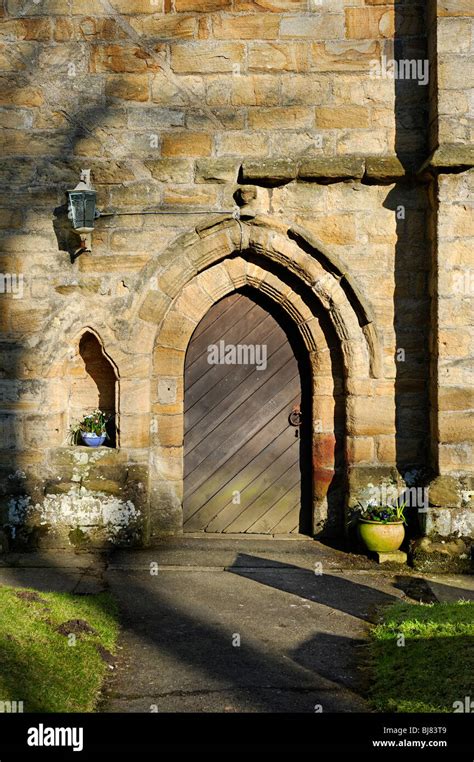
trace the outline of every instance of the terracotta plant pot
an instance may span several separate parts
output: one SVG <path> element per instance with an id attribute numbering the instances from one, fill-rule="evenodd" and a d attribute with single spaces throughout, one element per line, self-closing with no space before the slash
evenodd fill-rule
<path id="1" fill-rule="evenodd" d="M 366 547 L 369 551 L 382 552 L 390 552 L 398 550 L 403 541 L 405 534 L 405 529 L 402 521 L 396 522 L 384 523 L 363 519 L 359 519 L 359 534 Z"/>

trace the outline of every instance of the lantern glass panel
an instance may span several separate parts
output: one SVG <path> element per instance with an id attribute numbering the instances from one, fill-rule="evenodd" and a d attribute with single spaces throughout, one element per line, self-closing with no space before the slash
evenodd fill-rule
<path id="1" fill-rule="evenodd" d="M 73 227 L 77 230 L 92 230 L 94 226 L 96 199 L 96 191 L 72 191 L 70 194 L 70 204 L 72 216 Z"/>

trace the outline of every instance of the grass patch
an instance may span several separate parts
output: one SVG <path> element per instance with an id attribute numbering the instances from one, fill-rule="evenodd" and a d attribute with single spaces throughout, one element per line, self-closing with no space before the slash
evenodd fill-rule
<path id="1" fill-rule="evenodd" d="M 379 712 L 453 712 L 453 701 L 464 701 L 465 696 L 473 695 L 472 677 L 474 673 L 474 604 L 467 601 L 460 601 L 455 603 L 435 603 L 424 605 L 401 603 L 394 604 L 385 611 L 383 621 L 373 629 L 370 650 L 371 671 L 373 679 L 370 696 L 373 707 Z M 405 646 L 397 645 L 401 640 L 400 635 L 405 636 Z"/>
<path id="2" fill-rule="evenodd" d="M 0 587 L 0 700 L 24 701 L 24 712 L 90 712 L 94 710 L 105 674 L 109 671 L 108 661 L 114 652 L 119 629 L 116 605 L 108 594 L 82 596 L 65 593 L 46 593 L 10 587 Z M 75 641 L 68 633 L 75 634 Z"/>

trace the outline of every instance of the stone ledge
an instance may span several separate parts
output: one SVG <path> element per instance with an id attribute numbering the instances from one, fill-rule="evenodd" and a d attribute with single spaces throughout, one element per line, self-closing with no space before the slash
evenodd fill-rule
<path id="1" fill-rule="evenodd" d="M 364 178 L 374 181 L 390 181 L 401 178 L 407 173 L 397 156 L 378 156 L 376 157 L 367 157 L 365 161 L 365 173 Z"/>
<path id="2" fill-rule="evenodd" d="M 474 167 L 474 146 L 457 144 L 446 144 L 438 147 L 423 164 L 419 171 L 420 172 L 427 170 L 434 169 L 439 173 L 444 169 L 451 171 L 455 169 L 465 170 Z"/>
<path id="3" fill-rule="evenodd" d="M 259 184 L 274 186 L 288 183 L 296 179 L 298 172 L 298 161 L 281 159 L 275 160 L 262 159 L 261 161 L 245 162 L 241 165 L 239 173 L 239 182 Z"/>
<path id="4" fill-rule="evenodd" d="M 321 182 L 327 181 L 330 182 L 341 179 L 363 179 L 365 162 L 363 157 L 335 157 L 337 158 L 305 159 L 299 163 L 297 178 L 303 180 L 313 180 Z"/>
<path id="5" fill-rule="evenodd" d="M 239 175 L 239 182 L 258 184 L 270 187 L 286 184 L 295 180 L 325 184 L 341 181 L 356 180 L 365 180 L 377 182 L 392 182 L 405 176 L 407 172 L 397 157 L 393 156 L 353 156 L 310 158 L 298 159 L 265 159 L 245 162 L 241 165 Z"/>

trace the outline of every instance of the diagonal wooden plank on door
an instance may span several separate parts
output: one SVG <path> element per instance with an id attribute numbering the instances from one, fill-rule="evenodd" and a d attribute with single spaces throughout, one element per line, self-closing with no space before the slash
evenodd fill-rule
<path id="1" fill-rule="evenodd" d="M 290 361 L 280 371 L 276 376 L 271 378 L 252 395 L 233 410 L 230 415 L 225 416 L 224 410 L 214 429 L 211 422 L 205 427 L 204 433 L 194 445 L 185 436 L 185 473 L 186 477 L 196 468 L 202 466 L 207 459 L 219 459 L 221 453 L 227 453 L 227 458 L 238 449 L 270 420 L 276 412 L 284 407 L 286 400 L 293 399 L 299 381 L 298 372 Z"/>
<path id="2" fill-rule="evenodd" d="M 214 343 L 220 338 L 228 338 L 234 331 L 238 338 L 249 327 L 257 326 L 264 322 L 272 322 L 271 316 L 257 304 L 245 296 L 241 296 L 235 307 L 224 311 L 218 319 L 213 321 L 202 332 L 198 334 L 201 323 L 194 330 L 188 350 L 189 355 L 188 359 L 190 367 L 201 360 L 203 353 L 207 352 L 208 345 Z"/>
<path id="3" fill-rule="evenodd" d="M 246 495 L 245 500 L 250 501 L 255 490 L 259 491 L 270 477 L 270 471 L 280 454 L 286 451 L 293 443 L 287 427 L 273 439 L 268 441 L 267 445 L 261 449 L 253 448 L 254 456 L 250 458 L 247 452 L 242 459 L 247 463 L 242 462 L 240 467 L 234 465 L 235 474 L 231 475 L 227 473 L 227 462 L 203 484 L 201 488 L 188 497 L 186 502 L 187 506 L 185 521 L 187 521 L 193 516 L 198 517 L 204 524 L 216 514 L 221 506 L 231 503 L 236 492 Z M 212 495 L 205 501 L 205 493 Z M 253 445 L 253 438 L 249 444 Z"/>
<path id="4" fill-rule="evenodd" d="M 298 532 L 300 524 L 300 513 L 301 509 L 300 502 L 297 502 L 295 510 L 291 510 L 273 527 L 272 532 L 274 534 L 288 534 Z"/>
<path id="5" fill-rule="evenodd" d="M 292 511 L 296 521 L 298 523 L 300 507 L 300 475 L 298 471 L 295 481 L 285 494 L 281 497 L 259 518 L 252 524 L 248 526 L 247 532 L 256 533 L 262 533 L 262 534 L 275 532 L 275 528 L 283 518 L 284 518 Z"/>
<path id="6" fill-rule="evenodd" d="M 250 328 L 260 323 L 269 317 L 258 305 L 254 305 L 250 302 L 244 304 L 244 310 L 237 321 L 234 313 L 231 309 L 219 320 L 208 328 L 195 342 L 192 338 L 186 357 L 187 387 L 191 387 L 208 366 L 207 359 L 209 345 L 214 344 L 221 339 L 230 343 L 237 343 L 241 337 L 245 336 Z"/>
<path id="7" fill-rule="evenodd" d="M 214 518 L 208 523 L 206 531 L 221 532 L 226 530 L 229 525 L 238 520 L 240 515 L 247 511 L 247 507 L 254 504 L 268 490 L 266 497 L 268 499 L 273 490 L 273 486 L 281 475 L 286 473 L 292 466 L 296 455 L 292 445 L 276 457 L 268 468 L 249 482 L 240 490 L 240 505 L 229 502 L 216 512 Z M 256 520 L 257 516 L 248 514 L 243 524 L 245 529 L 235 531 L 246 531 L 248 524 Z M 262 514 L 267 508 L 266 504 L 262 503 Z M 244 471 L 242 477 L 244 482 L 248 481 Z"/>
<path id="8" fill-rule="evenodd" d="M 231 533 L 234 532 L 238 533 L 248 531 L 248 527 L 261 517 L 274 503 L 284 495 L 287 490 L 288 481 L 293 481 L 299 472 L 299 448 L 293 446 L 290 450 L 285 453 L 286 458 L 282 458 L 283 466 L 277 469 L 271 469 L 269 477 L 262 486 L 263 488 L 232 522 L 226 525 L 223 531 Z"/>
<path id="9" fill-rule="evenodd" d="M 214 429 L 221 419 L 222 421 L 235 408 L 253 394 L 287 362 L 291 361 L 291 355 L 288 349 L 288 343 L 282 342 L 275 350 L 273 343 L 269 341 L 267 345 L 270 355 L 266 369 L 258 371 L 255 367 L 242 365 L 231 367 L 227 366 L 227 374 L 221 376 L 217 384 L 211 386 L 209 382 L 209 388 L 203 395 L 197 404 L 187 408 L 188 399 L 186 395 L 185 427 L 189 451 L 192 447 L 194 426 L 198 426 L 198 432 L 202 433 L 202 439 L 206 434 L 206 416 L 211 415 L 210 422 Z M 216 375 L 220 372 L 216 370 Z"/>
<path id="10" fill-rule="evenodd" d="M 212 308 L 205 315 L 201 320 L 193 333 L 192 340 L 193 344 L 210 326 L 215 324 L 230 310 L 238 309 L 238 303 L 243 301 L 247 298 L 238 292 L 234 292 L 215 303 Z"/>
<path id="11" fill-rule="evenodd" d="M 207 362 L 206 368 L 202 375 L 191 385 L 186 384 L 185 397 L 185 410 L 190 429 L 194 424 L 202 405 L 205 406 L 208 398 L 216 399 L 216 403 L 220 401 L 223 394 L 232 393 L 232 386 L 236 386 L 245 378 L 256 370 L 254 365 L 244 365 L 212 364 Z M 278 326 L 270 324 L 268 331 L 262 339 L 261 326 L 254 327 L 246 336 L 234 344 L 254 345 L 258 343 L 265 343 L 267 355 L 266 361 L 267 366 L 272 363 L 272 357 L 277 350 L 287 346 L 286 338 Z M 266 369 L 262 368 L 257 373 L 264 374 Z"/>
<path id="12" fill-rule="evenodd" d="M 215 494 L 216 485 L 220 488 L 233 478 L 284 431 L 288 431 L 288 421 L 286 415 L 281 415 L 278 410 L 272 419 L 249 439 L 243 443 L 241 447 L 230 456 L 219 460 L 213 460 L 211 478 L 209 478 L 209 471 L 205 468 L 197 468 L 186 480 L 186 497 L 189 502 L 204 504 Z M 294 397 L 294 405 L 300 398 Z M 292 406 L 288 406 L 289 411 Z"/>
<path id="13" fill-rule="evenodd" d="M 213 440 L 219 440 L 223 430 L 233 432 L 244 414 L 245 419 L 259 415 L 258 411 L 263 401 L 270 399 L 282 385 L 286 385 L 298 372 L 294 358 L 283 349 L 275 359 L 270 370 L 264 373 L 259 373 L 255 370 L 248 376 L 245 384 L 241 384 L 235 389 L 233 394 L 222 400 L 202 418 L 199 425 L 190 431 L 186 431 L 185 443 L 187 456 L 192 463 L 197 455 L 192 451 L 201 445 L 212 435 Z M 226 436 L 222 439 L 225 443 Z"/>
<path id="14" fill-rule="evenodd" d="M 270 316 L 256 306 L 244 314 L 241 319 L 235 321 L 224 330 L 220 320 L 210 335 L 206 334 L 200 344 L 198 354 L 194 351 L 193 355 L 186 359 L 188 372 L 187 377 L 187 388 L 191 390 L 195 382 L 205 373 L 209 371 L 209 348 L 223 340 L 224 345 L 249 343 L 246 338 L 251 331 L 261 331 L 264 335 L 274 324 Z"/>

